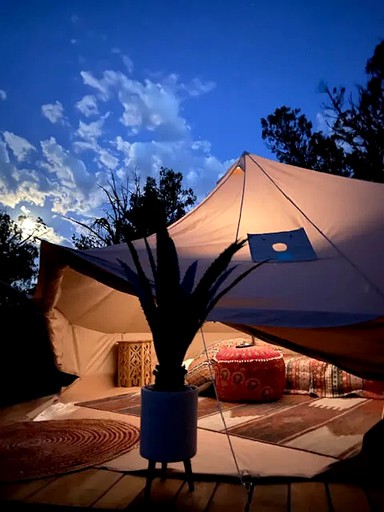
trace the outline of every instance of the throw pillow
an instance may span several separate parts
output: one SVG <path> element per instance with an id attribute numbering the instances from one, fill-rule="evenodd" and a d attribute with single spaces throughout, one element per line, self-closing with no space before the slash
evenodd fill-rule
<path id="1" fill-rule="evenodd" d="M 311 376 L 311 359 L 305 356 L 301 356 L 297 357 L 285 357 L 286 373 L 286 383 L 284 392 L 287 394 L 310 394 Z"/>
<path id="2" fill-rule="evenodd" d="M 286 381 L 285 394 L 310 394 L 319 397 L 335 398 L 355 395 L 366 398 L 384 399 L 384 382 L 380 381 L 366 380 L 345 371 L 329 363 L 305 356 L 297 357 L 285 357 L 286 371 Z"/>

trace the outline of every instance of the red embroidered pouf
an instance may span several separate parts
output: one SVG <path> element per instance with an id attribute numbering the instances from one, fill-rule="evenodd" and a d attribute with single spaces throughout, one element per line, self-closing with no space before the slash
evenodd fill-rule
<path id="1" fill-rule="evenodd" d="M 282 396 L 285 386 L 285 365 L 282 353 L 275 349 L 268 347 L 251 345 L 242 347 L 222 348 L 216 355 L 213 362 L 217 392 L 219 399 L 225 401 L 273 401 L 278 399 Z"/>

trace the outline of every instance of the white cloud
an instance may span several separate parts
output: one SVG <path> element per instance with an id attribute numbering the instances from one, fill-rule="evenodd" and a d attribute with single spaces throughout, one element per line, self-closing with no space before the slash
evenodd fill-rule
<path id="1" fill-rule="evenodd" d="M 131 146 L 131 143 L 127 141 L 124 140 L 121 136 L 117 136 L 115 141 L 115 145 L 117 149 L 125 154 L 128 154 Z"/>
<path id="2" fill-rule="evenodd" d="M 63 106 L 60 101 L 57 101 L 53 104 L 46 104 L 41 106 L 41 109 L 43 116 L 47 118 L 51 123 L 55 124 L 63 119 L 64 114 L 64 110 Z"/>
<path id="3" fill-rule="evenodd" d="M 14 208 L 23 201 L 43 207 L 45 200 L 47 187 L 44 187 L 43 179 L 41 175 L 34 170 L 25 168 L 19 166 L 21 160 L 16 158 L 16 163 L 11 161 L 9 151 L 10 146 L 7 143 L 0 140 L 0 195 L 2 204 L 9 207 Z M 14 148 L 19 155 L 23 155 L 23 149 L 25 140 L 13 134 L 6 132 L 6 136 L 9 141 L 14 144 Z M 22 142 L 19 146 L 19 138 Z"/>
<path id="4" fill-rule="evenodd" d="M 11 150 L 16 159 L 20 162 L 25 160 L 31 151 L 35 151 L 35 147 L 28 141 L 24 138 L 17 135 L 11 132 L 6 131 L 2 134 L 7 145 Z"/>
<path id="5" fill-rule="evenodd" d="M 109 150 L 104 147 L 100 146 L 95 139 L 88 139 L 90 140 L 76 141 L 73 144 L 73 148 L 75 152 L 79 153 L 84 152 L 88 152 L 93 153 L 93 161 L 97 164 L 98 168 L 103 169 L 108 168 L 109 170 L 113 170 L 117 167 L 119 163 L 119 159 Z M 116 144 L 110 144 L 113 146 Z"/>
<path id="6" fill-rule="evenodd" d="M 121 123 L 128 128 L 130 135 L 137 135 L 142 131 L 155 132 L 153 136 L 161 140 L 179 140 L 189 136 L 190 128 L 185 119 L 181 116 L 180 109 L 181 98 L 177 92 L 186 90 L 186 86 L 177 82 L 177 77 L 173 75 L 168 77 L 163 82 L 154 82 L 148 79 L 143 82 L 129 78 L 123 73 L 110 70 L 105 70 L 101 79 L 95 78 L 91 72 L 81 72 L 85 84 L 95 89 L 101 100 L 106 101 L 114 96 L 118 99 L 122 108 L 120 119 Z M 199 81 L 194 90 L 199 89 L 201 93 L 204 85 Z"/>
<path id="7" fill-rule="evenodd" d="M 124 108 L 124 112 L 120 118 L 120 120 L 124 126 L 132 128 L 131 134 L 138 134 L 139 128 L 143 122 L 143 105 L 138 97 L 133 97 L 130 101 L 122 102 Z"/>
<path id="8" fill-rule="evenodd" d="M 44 231 L 40 238 L 52 243 L 57 244 L 62 244 L 62 242 L 66 239 L 61 235 L 56 233 L 54 229 L 51 227 L 47 226 Z"/>
<path id="9" fill-rule="evenodd" d="M 25 181 L 22 182 L 17 190 L 13 190 L 9 188 L 8 183 L 4 179 L 0 177 L 0 194 L 2 197 L 2 204 L 9 207 L 14 208 L 23 201 L 26 201 L 30 204 L 34 204 L 38 206 L 44 206 L 44 202 L 46 195 L 39 188 L 37 183 Z"/>
<path id="10" fill-rule="evenodd" d="M 115 169 L 118 165 L 119 163 L 119 159 L 117 158 L 108 151 L 105 149 L 100 148 L 98 151 L 99 161 L 101 165 L 106 167 L 111 170 Z"/>
<path id="11" fill-rule="evenodd" d="M 77 181 L 75 176 L 81 181 L 85 178 L 89 181 L 89 176 L 86 170 L 85 164 L 80 160 L 71 155 L 70 152 L 57 143 L 54 137 L 52 137 L 48 140 L 41 141 L 42 152 L 47 161 L 44 166 L 48 171 L 57 177 L 64 188 L 75 189 L 77 188 Z"/>
<path id="12" fill-rule="evenodd" d="M 55 222 L 55 228 L 51 225 L 43 237 L 59 244 L 63 239 L 68 246 L 71 242 L 56 234 L 56 226 L 63 226 L 62 216 L 66 215 L 70 212 L 76 215 L 90 215 L 93 219 L 103 200 L 98 183 L 105 183 L 105 177 L 96 173 L 89 173 L 84 162 L 76 158 L 67 150 L 58 144 L 55 139 L 53 138 L 41 142 L 41 160 L 36 163 L 36 168 L 28 169 L 12 162 L 9 155 L 10 147 L 6 142 L 0 139 L 0 190 L 1 204 L 13 209 L 33 206 L 35 215 L 41 216 L 44 220 L 48 219 Z M 112 168 L 113 160 L 105 153 L 101 156 Z M 7 138 L 13 142 L 17 140 L 14 135 L 10 138 L 8 133 Z M 55 220 L 51 212 L 58 214 Z"/>
<path id="13" fill-rule="evenodd" d="M 132 59 L 128 56 L 122 53 L 121 49 L 116 47 L 114 47 L 113 49 L 112 47 L 111 53 L 120 55 L 121 59 L 129 74 L 131 74 L 133 71 L 134 65 Z"/>
<path id="14" fill-rule="evenodd" d="M 213 81 L 203 82 L 199 78 L 195 78 L 190 82 L 185 84 L 181 84 L 181 88 L 185 90 L 190 96 L 195 97 L 205 94 L 213 90 L 217 86 Z"/>
<path id="15" fill-rule="evenodd" d="M 35 172 L 28 169 L 19 169 L 10 163 L 8 164 L 0 159 L 0 195 L 2 204 L 9 207 L 14 208 L 22 202 L 24 201 L 37 206 L 43 207 L 48 193 L 43 189 L 42 184 Z"/>
<path id="16" fill-rule="evenodd" d="M 17 188 L 14 195 L 14 199 L 17 200 L 17 204 L 19 204 L 23 201 L 27 201 L 28 203 L 33 204 L 37 206 L 43 207 L 48 196 L 50 192 L 42 190 L 41 184 L 32 173 L 28 172 L 28 170 L 22 170 L 17 178 L 18 184 Z"/>
<path id="17" fill-rule="evenodd" d="M 203 94 L 206 94 L 213 90 L 216 86 L 216 83 L 212 81 L 205 82 L 198 78 L 194 78 L 188 82 L 184 82 L 180 81 L 180 77 L 175 73 L 170 73 L 162 82 L 165 88 L 169 90 L 173 91 L 174 94 L 183 94 L 183 99 L 190 97 L 197 97 Z"/>
<path id="18" fill-rule="evenodd" d="M 100 98 L 104 101 L 108 100 L 109 96 L 109 86 L 102 80 L 97 80 L 90 72 L 86 71 L 81 71 L 80 74 L 83 79 L 84 84 L 89 86 L 97 90 L 99 93 Z"/>
<path id="19" fill-rule="evenodd" d="M 124 156 L 125 169 L 132 171 L 137 170 L 145 175 L 158 176 L 161 166 L 170 168 L 183 174 L 184 181 L 184 185 L 193 189 L 199 200 L 206 196 L 214 187 L 219 177 L 225 172 L 229 166 L 228 162 L 222 163 L 218 159 L 211 155 L 211 149 L 210 144 L 206 141 L 198 143 L 190 140 L 157 142 L 153 141 L 149 142 L 137 142 L 125 144 L 125 140 L 119 139 L 116 143 L 116 147 Z"/>
<path id="20" fill-rule="evenodd" d="M 90 142 L 86 141 L 75 141 L 73 144 L 73 148 L 76 153 L 78 153 L 88 151 L 96 151 L 97 149 L 97 142 L 95 141 Z"/>
<path id="21" fill-rule="evenodd" d="M 49 172 L 51 176 L 51 185 L 52 211 L 61 215 L 66 215 L 70 212 L 74 212 L 80 214 L 85 214 L 101 204 L 98 182 L 101 177 L 94 173 L 89 172 L 86 165 L 83 160 L 77 158 L 69 151 L 56 142 L 55 138 L 52 137 L 48 140 L 41 141 L 42 152 L 46 160 L 41 163 L 41 167 Z"/>
<path id="22" fill-rule="evenodd" d="M 6 143 L 4 142 L 0 139 L 0 163 L 7 164 L 11 163 L 10 162 L 10 159 Z"/>
<path id="23" fill-rule="evenodd" d="M 0 101 L 5 101 L 7 97 L 6 91 L 2 89 L 0 89 Z"/>
<path id="24" fill-rule="evenodd" d="M 133 71 L 133 61 L 130 59 L 131 58 L 123 54 L 121 56 L 122 61 L 128 72 L 130 75 Z"/>
<path id="25" fill-rule="evenodd" d="M 52 123 L 60 123 L 69 130 L 62 140 L 70 140 L 70 145 L 51 137 L 41 141 L 36 149 L 25 139 L 9 132 L 0 141 L 0 190 L 1 202 L 20 207 L 22 202 L 33 204 L 35 209 L 40 208 L 43 220 L 47 216 L 57 226 L 67 226 L 65 216 L 84 219 L 102 216 L 101 208 L 106 198 L 100 187 L 105 185 L 111 170 L 117 178 L 125 179 L 125 172 L 139 171 L 143 178 L 149 175 L 157 178 L 161 165 L 183 173 L 185 187 L 192 187 L 200 201 L 213 188 L 217 180 L 227 169 L 227 163 L 223 163 L 213 156 L 209 142 L 204 140 L 194 140 L 191 128 L 182 110 L 183 102 L 190 101 L 212 90 L 216 84 L 197 78 L 185 83 L 175 74 L 152 76 L 144 80 L 133 77 L 133 62 L 117 48 L 111 52 L 117 54 L 126 68 L 125 72 L 108 69 L 97 76 L 90 71 L 81 71 L 83 83 L 74 111 L 70 111 L 70 120 L 75 129 L 71 129 L 60 101 L 43 105 L 42 113 Z M 35 151 L 34 160 L 27 163 L 27 156 L 31 150 Z"/>
<path id="26" fill-rule="evenodd" d="M 92 95 L 86 95 L 80 100 L 76 103 L 76 108 L 86 117 L 94 116 L 99 115 L 96 97 Z"/>
<path id="27" fill-rule="evenodd" d="M 102 118 L 97 121 L 92 122 L 87 124 L 80 120 L 79 123 L 79 127 L 76 133 L 77 136 L 87 141 L 91 142 L 98 138 L 102 135 L 102 129 L 104 122 L 104 118 Z"/>

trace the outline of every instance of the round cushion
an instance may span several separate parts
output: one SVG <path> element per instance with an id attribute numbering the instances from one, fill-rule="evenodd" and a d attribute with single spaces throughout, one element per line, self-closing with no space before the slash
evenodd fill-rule
<path id="1" fill-rule="evenodd" d="M 236 337 L 217 341 L 207 347 L 207 351 L 204 349 L 195 357 L 188 367 L 188 372 L 186 376 L 186 384 L 193 385 L 200 388 L 212 384 L 214 378 L 213 371 L 211 368 L 214 358 L 219 350 L 223 348 L 233 347 L 237 345 L 249 342 L 249 337 Z"/>
<path id="2" fill-rule="evenodd" d="M 263 402 L 277 400 L 282 396 L 285 386 L 285 365 L 282 353 L 275 349 L 267 347 L 247 346 L 241 347 L 223 348 L 219 350 L 214 359 L 213 365 L 215 376 L 215 382 L 219 399 L 225 401 L 261 401 Z"/>

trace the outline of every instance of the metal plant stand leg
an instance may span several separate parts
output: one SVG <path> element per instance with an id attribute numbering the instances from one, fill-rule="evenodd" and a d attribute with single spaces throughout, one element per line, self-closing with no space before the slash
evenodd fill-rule
<path id="1" fill-rule="evenodd" d="M 191 460 L 190 459 L 186 459 L 183 461 L 185 470 L 186 477 L 187 483 L 188 481 L 189 490 L 191 493 L 194 489 L 194 486 L 192 470 L 191 464 Z"/>
<path id="2" fill-rule="evenodd" d="M 148 462 L 147 478 L 146 480 L 145 493 L 145 497 L 148 498 L 150 497 L 151 485 L 155 475 L 155 471 L 156 461 L 150 460 Z"/>
<path id="3" fill-rule="evenodd" d="M 163 482 L 166 478 L 167 468 L 167 462 L 162 462 L 161 465 L 161 479 Z"/>
<path id="4" fill-rule="evenodd" d="M 145 489 L 145 497 L 148 498 L 150 497 L 151 487 L 152 482 L 155 476 L 156 461 L 148 460 L 148 464 L 146 484 Z M 194 491 L 194 486 L 192 468 L 190 459 L 184 459 L 183 462 L 185 470 L 186 480 L 188 484 L 188 488 L 190 492 Z M 167 462 L 161 462 L 161 475 L 160 477 L 163 482 L 166 478 L 167 466 Z"/>

